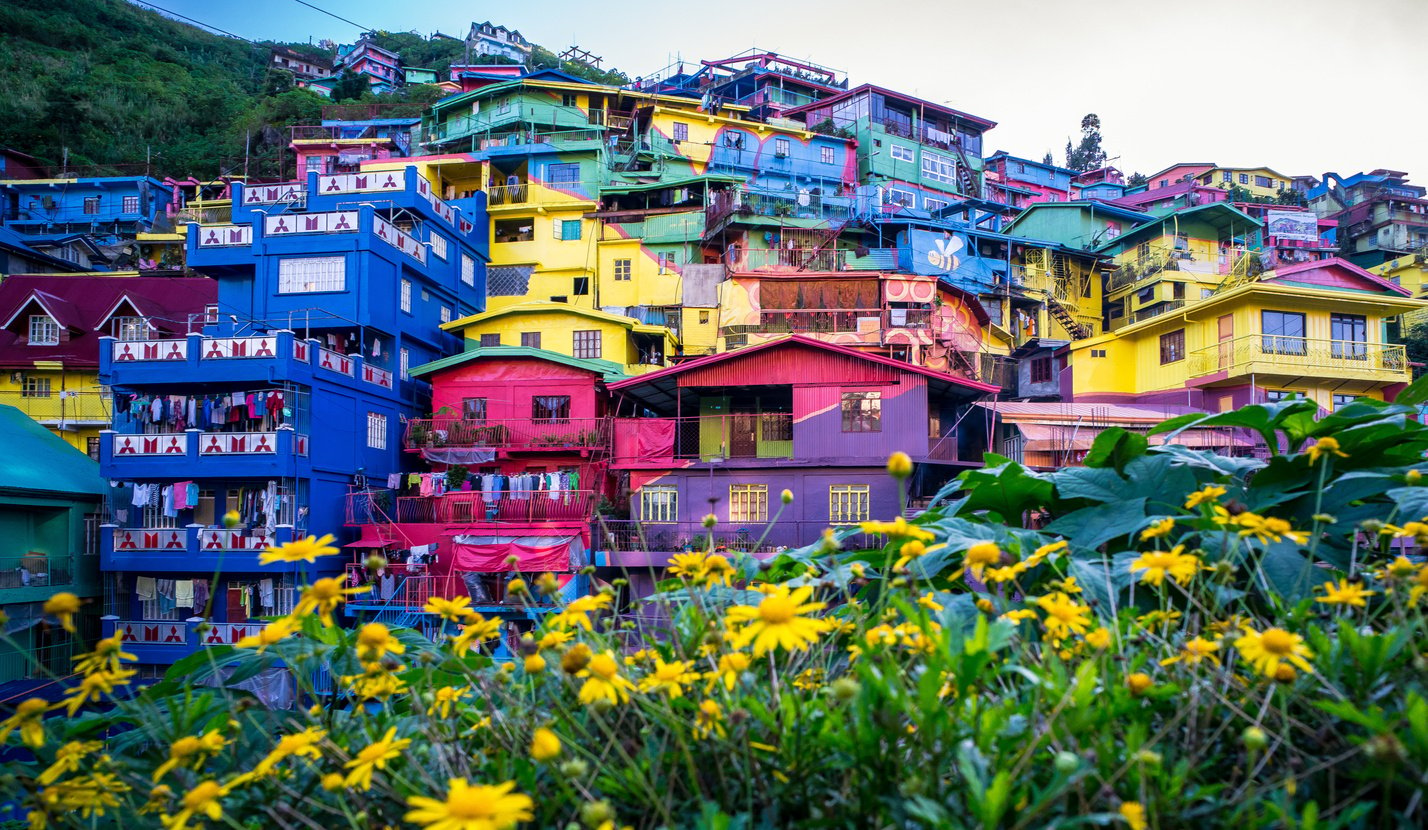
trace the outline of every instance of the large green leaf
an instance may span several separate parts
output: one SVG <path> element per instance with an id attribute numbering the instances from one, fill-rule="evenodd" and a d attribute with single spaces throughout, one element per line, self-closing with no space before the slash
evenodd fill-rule
<path id="1" fill-rule="evenodd" d="M 1050 480 L 1014 462 L 1007 461 L 999 466 L 965 473 L 963 483 L 969 494 L 958 512 L 962 514 L 986 511 L 1010 525 L 1022 526 L 1024 512 L 1042 507 L 1050 502 L 1053 496 L 1053 486 Z"/>
<path id="2" fill-rule="evenodd" d="M 1148 447 L 1148 441 L 1145 435 L 1128 431 L 1117 426 L 1103 430 L 1094 440 L 1091 448 L 1084 460 L 1085 467 L 1110 467 L 1119 472 L 1123 471 L 1126 465 L 1145 454 Z"/>
<path id="3" fill-rule="evenodd" d="M 1072 546 L 1078 548 L 1095 549 L 1113 539 L 1127 535 L 1141 526 L 1146 518 L 1146 498 L 1124 500 L 1076 510 L 1054 521 L 1045 528 L 1045 532 L 1059 534 L 1067 538 Z"/>

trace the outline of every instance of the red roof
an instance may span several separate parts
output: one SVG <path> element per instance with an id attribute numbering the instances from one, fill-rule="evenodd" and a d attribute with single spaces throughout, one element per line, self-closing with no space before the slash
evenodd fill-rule
<path id="1" fill-rule="evenodd" d="M 202 313 L 205 306 L 217 302 L 217 283 L 205 277 L 128 277 L 108 275 L 17 274 L 5 278 L 0 284 L 0 344 L 0 367 L 30 367 L 37 361 L 62 361 L 67 367 L 98 368 L 100 329 L 119 303 L 125 299 L 163 334 L 185 333 L 189 316 Z M 31 346 L 26 343 L 28 321 L 20 322 L 15 316 L 32 304 L 36 304 L 68 331 L 68 338 L 53 346 Z"/>

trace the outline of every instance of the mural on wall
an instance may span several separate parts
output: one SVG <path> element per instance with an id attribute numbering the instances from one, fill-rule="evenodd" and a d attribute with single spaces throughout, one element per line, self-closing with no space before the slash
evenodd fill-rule
<path id="1" fill-rule="evenodd" d="M 1319 240 L 1317 215 L 1310 211 L 1291 211 L 1269 210 L 1266 216 L 1266 224 L 1269 234 L 1279 240 L 1293 240 L 1315 242 Z"/>

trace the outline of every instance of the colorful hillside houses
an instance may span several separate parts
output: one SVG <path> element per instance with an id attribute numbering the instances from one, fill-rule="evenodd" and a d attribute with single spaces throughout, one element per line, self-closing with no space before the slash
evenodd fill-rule
<path id="1" fill-rule="evenodd" d="M 183 206 L 181 190 L 172 182 L 145 176 L 113 177 L 24 178 L 0 180 L 0 226 L 15 236 L 12 244 L 24 245 L 24 250 L 9 248 L 17 259 L 26 259 L 45 270 L 64 270 L 47 265 L 48 259 L 31 257 L 29 251 L 69 263 L 75 271 L 151 268 L 136 243 L 147 235 L 173 232 L 173 215 Z"/>
<path id="2" fill-rule="evenodd" d="M 102 496 L 107 489 L 95 461 L 43 428 L 18 409 L 0 403 L 0 434 L 5 435 L 4 452 L 0 454 L 0 591 L 0 613 L 4 613 L 6 635 L 0 648 L 0 689 L 10 699 L 73 675 L 72 658 L 85 651 L 98 632 L 102 603 L 96 553 Z M 55 618 L 46 618 L 41 610 L 46 600 L 59 591 L 71 592 L 85 602 L 75 620 L 76 636 L 66 633 Z"/>
<path id="3" fill-rule="evenodd" d="M 532 52 L 533 46 L 519 31 L 486 21 L 481 23 L 472 23 L 466 39 L 467 45 L 474 54 L 500 57 L 519 63 L 525 63 Z"/>
<path id="4" fill-rule="evenodd" d="M 112 340 L 101 349 L 101 379 L 114 390 L 115 426 L 100 441 L 102 471 L 115 486 L 99 549 L 109 595 L 115 598 L 108 627 L 133 631 L 141 664 L 166 664 L 207 645 L 231 642 L 263 624 L 258 618 L 291 610 L 301 566 L 289 563 L 260 564 L 260 553 L 270 545 L 342 528 L 349 492 L 403 473 L 402 422 L 429 413 L 430 388 L 409 369 L 455 352 L 461 343 L 440 326 L 483 308 L 487 226 L 483 196 L 447 201 L 433 194 L 431 184 L 411 166 L 379 173 L 321 175 L 310 170 L 305 181 L 233 187 L 230 222 L 188 225 L 189 264 L 218 281 L 218 309 L 201 330 L 138 344 Z M 339 556 L 306 567 L 307 576 L 331 575 L 343 568 Z M 223 578 L 208 582 L 221 560 Z"/>
<path id="5" fill-rule="evenodd" d="M 373 92 L 378 94 L 390 92 L 404 84 L 404 75 L 399 57 L 395 52 L 381 47 L 364 35 L 357 43 L 338 47 L 334 65 L 335 72 L 339 74 L 346 71 L 366 76 Z"/>
<path id="6" fill-rule="evenodd" d="M 1428 201 L 1424 187 L 1408 184 L 1406 173 L 1380 169 L 1369 173 L 1342 178 L 1332 172 L 1324 174 L 1323 182 L 1308 192 L 1309 203 L 1318 215 L 1337 222 L 1337 240 L 1346 257 L 1364 267 L 1372 267 L 1406 254 L 1428 250 Z"/>
<path id="7" fill-rule="evenodd" d="M 297 180 L 304 180 L 310 170 L 324 176 L 359 172 L 362 162 L 411 156 L 411 134 L 421 119 L 367 119 L 354 121 L 342 120 L 324 120 L 319 126 L 292 126 L 290 147 L 296 155 Z"/>
<path id="8" fill-rule="evenodd" d="M 1147 176 L 1147 189 L 1154 190 L 1165 188 L 1183 182 L 1192 181 L 1204 187 L 1215 187 L 1225 190 L 1240 189 L 1256 199 L 1273 200 L 1292 190 L 1294 179 L 1266 167 L 1224 167 L 1212 162 L 1186 162 L 1175 164 Z"/>
<path id="9" fill-rule="evenodd" d="M 105 274 L 13 274 L 0 281 L 0 403 L 9 404 L 52 431 L 77 449 L 98 460 L 101 431 L 110 427 L 113 406 L 100 379 L 101 351 L 108 347 L 108 338 L 139 348 L 150 342 L 197 332 L 216 311 L 217 288 L 212 279 Z"/>
<path id="10" fill-rule="evenodd" d="M 333 63 L 330 59 L 299 51 L 284 46 L 275 46 L 270 49 L 270 68 L 291 72 L 295 79 L 307 80 L 332 77 L 334 68 Z"/>
<path id="11" fill-rule="evenodd" d="M 1074 181 L 1077 175 L 1076 171 L 1054 165 L 1010 155 L 1005 151 L 1000 150 L 985 159 L 985 165 L 989 182 L 995 177 L 998 191 L 1015 193 L 1030 191 L 1031 197 L 1018 199 L 1013 203 L 1019 208 L 1042 201 L 1070 201 L 1074 196 Z M 993 187 L 989 184 L 989 193 Z"/>

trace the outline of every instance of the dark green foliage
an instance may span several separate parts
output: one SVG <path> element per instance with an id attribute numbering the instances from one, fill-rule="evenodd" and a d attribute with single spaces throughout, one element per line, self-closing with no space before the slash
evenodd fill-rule
<path id="1" fill-rule="evenodd" d="M 1081 123 L 1081 138 L 1075 146 L 1069 139 L 1066 146 L 1066 167 L 1078 172 L 1098 169 L 1106 165 L 1108 155 L 1102 147 L 1101 126 L 1099 117 L 1093 113 L 1085 115 Z"/>

